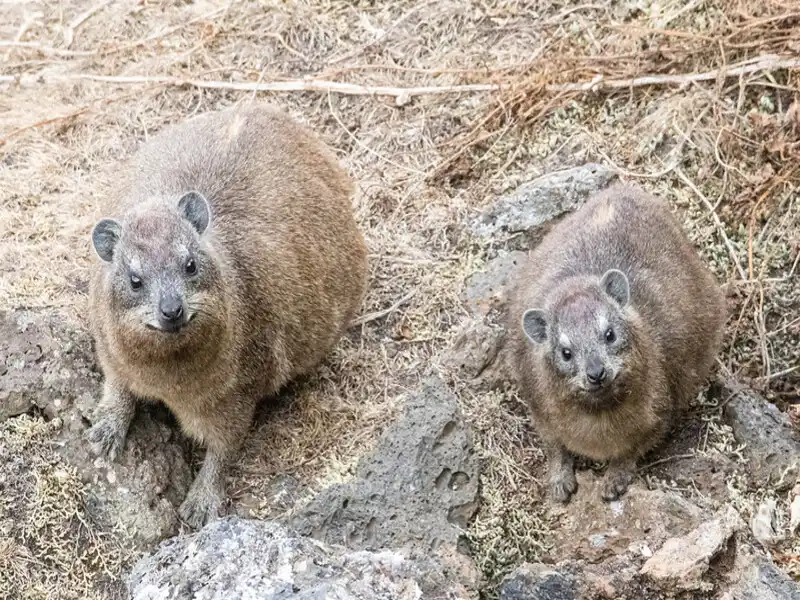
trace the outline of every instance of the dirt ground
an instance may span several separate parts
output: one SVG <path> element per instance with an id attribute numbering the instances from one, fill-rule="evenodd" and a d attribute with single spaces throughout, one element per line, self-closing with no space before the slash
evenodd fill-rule
<path id="1" fill-rule="evenodd" d="M 601 1 L 590 3 L 509 0 L 297 1 L 138 0 L 41 2 L 23 0 L 0 3 L 0 307 L 60 307 L 84 319 L 88 273 L 94 261 L 88 235 L 102 197 L 114 193 L 115 173 L 140 142 L 164 126 L 194 114 L 253 100 L 271 100 L 311 126 L 334 148 L 360 187 L 354 206 L 370 250 L 370 286 L 363 314 L 395 308 L 351 331 L 315 375 L 288 391 L 284 402 L 260 417 L 231 485 L 237 511 L 261 518 L 282 510 L 267 501 L 270 483 L 280 474 L 298 479 L 300 496 L 346 477 L 395 411 L 398 397 L 411 388 L 451 343 L 465 310 L 461 296 L 466 278 L 484 266 L 491 246 L 473 240 L 460 224 L 517 185 L 545 172 L 590 161 L 612 164 L 624 178 L 669 198 L 683 217 L 690 236 L 727 291 L 731 316 L 718 374 L 746 382 L 800 421 L 800 266 L 800 13 L 792 0 Z M 481 508 L 469 532 L 476 557 L 490 587 L 519 562 L 545 557 L 553 540 L 537 477 L 543 460 L 513 389 L 479 394 L 437 365 L 459 393 L 485 463 Z M 702 428 L 689 452 L 718 452 L 739 461 L 738 450 L 715 402 L 698 407 Z M 73 557 L 71 581 L 77 597 L 104 596 L 96 573 L 114 577 L 134 557 L 122 555 L 109 565 Z M 745 513 L 771 490 L 751 490 L 732 480 L 728 492 Z M 23 583 L 25 598 L 44 598 L 54 577 Z M 791 572 L 800 573 L 797 546 L 776 557 Z M 40 572 L 65 572 L 67 557 L 56 556 Z M 80 517 L 79 492 L 70 491 L 70 511 L 58 518 Z M 35 441 L 20 442 L 20 448 L 40 444 L 49 428 L 33 423 Z M 280 82 L 284 90 L 257 91 Z M 9 555 L 0 544 L 0 567 Z"/>

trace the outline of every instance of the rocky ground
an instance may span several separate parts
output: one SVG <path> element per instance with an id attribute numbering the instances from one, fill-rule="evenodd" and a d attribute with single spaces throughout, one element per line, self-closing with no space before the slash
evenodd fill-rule
<path id="1" fill-rule="evenodd" d="M 0 7 L 0 599 L 112 600 L 134 592 L 141 597 L 261 597 L 288 593 L 335 597 L 423 597 L 642 598 L 792 598 L 800 570 L 797 430 L 800 425 L 800 66 L 797 9 L 789 0 L 556 0 L 291 0 L 59 0 L 17 0 Z M 186 531 L 175 514 L 203 452 L 183 438 L 169 413 L 156 405 L 139 412 L 125 452 L 113 466 L 90 455 L 80 438 L 91 421 L 101 382 L 85 327 L 87 280 L 95 264 L 88 236 L 102 198 L 117 192 L 118 173 L 142 139 L 186 116 L 255 100 L 273 101 L 322 136 L 359 184 L 353 207 L 369 248 L 369 290 L 358 322 L 316 371 L 262 406 L 240 459 L 229 474 L 231 517 L 200 532 Z M 698 250 L 725 289 L 730 317 L 714 383 L 696 401 L 667 444 L 642 462 L 632 491 L 620 503 L 603 504 L 593 491 L 602 465 L 581 464 L 579 493 L 565 509 L 547 504 L 542 488 L 544 460 L 534 429 L 505 369 L 503 312 L 519 257 L 562 215 L 617 177 L 668 199 Z"/>
<path id="2" fill-rule="evenodd" d="M 464 295 L 467 312 L 454 345 L 437 362 L 445 366 L 404 395 L 402 409 L 346 481 L 326 487 L 307 501 L 298 501 L 292 477 L 276 478 L 273 498 L 287 507 L 284 519 L 259 520 L 232 515 L 195 532 L 181 532 L 175 509 L 189 485 L 193 452 L 162 409 L 141 410 L 119 463 L 111 464 L 90 455 L 81 436 L 91 421 L 100 383 L 87 333 L 69 327 L 67 318 L 52 312 L 18 310 L 4 313 L 0 327 L 1 429 L 2 497 L 27 502 L 4 507 L 0 527 L 14 544 L 0 558 L 19 571 L 3 577 L 6 585 L 26 577 L 25 571 L 52 560 L 51 552 L 95 552 L 94 566 L 123 552 L 122 543 L 146 554 L 127 574 L 109 573 L 104 588 L 109 598 L 130 594 L 137 600 L 208 598 L 474 598 L 490 592 L 476 563 L 468 528 L 480 505 L 481 462 L 475 452 L 474 434 L 446 374 L 458 374 L 460 393 L 486 394 L 508 384 L 503 311 L 518 257 L 551 223 L 615 178 L 603 166 L 590 164 L 543 177 L 518 189 L 467 224 L 478 235 L 513 235 L 513 241 L 466 283 Z M 800 438 L 784 413 L 743 385 L 712 385 L 677 434 L 641 466 L 639 480 L 619 502 L 601 502 L 597 476 L 590 467 L 579 473 L 579 491 L 567 507 L 549 507 L 555 539 L 543 562 L 522 564 L 493 590 L 502 600 L 659 599 L 794 600 L 800 598 L 800 587 L 776 566 L 768 550 L 786 542 L 798 520 L 797 504 L 778 512 L 791 515 L 792 525 L 776 520 L 776 505 L 768 505 L 748 523 L 741 516 L 730 487 L 736 481 L 779 491 L 782 502 L 800 496 Z M 51 531 L 54 548 L 25 548 L 25 528 L 54 526 L 36 519 L 50 513 L 39 505 L 45 501 L 61 505 L 70 498 L 81 518 L 71 531 Z M 694 452 L 703 416 L 710 410 L 720 410 L 742 453 L 739 461 L 717 452 Z M 30 462 L 47 463 L 48 482 L 30 475 L 43 470 Z M 43 445 L 48 429 L 57 434 Z M 94 524 L 82 533 L 81 520 Z M 64 586 L 75 574 L 62 574 Z M 15 597 L 10 586 L 3 597 Z M 89 533 L 102 541 L 83 539 Z"/>

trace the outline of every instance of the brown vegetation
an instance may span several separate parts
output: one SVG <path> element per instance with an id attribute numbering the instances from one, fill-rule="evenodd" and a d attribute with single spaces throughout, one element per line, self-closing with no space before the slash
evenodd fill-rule
<path id="1" fill-rule="evenodd" d="M 289 472 L 313 488 L 344 477 L 396 408 L 396 399 L 450 342 L 463 311 L 459 295 L 466 277 L 484 265 L 487 249 L 474 244 L 458 223 L 525 179 L 563 166 L 596 159 L 615 165 L 624 176 L 669 199 L 681 211 L 691 237 L 726 288 L 732 313 L 721 359 L 721 374 L 747 380 L 785 408 L 800 394 L 800 321 L 798 315 L 800 265 L 800 67 L 800 12 L 791 0 L 715 0 L 575 3 L 509 0 L 361 2 L 343 0 L 283 2 L 195 1 L 4 3 L 0 17 L 0 308 L 65 306 L 83 315 L 91 249 L 88 234 L 117 163 L 153 132 L 188 115 L 260 97 L 279 103 L 326 138 L 361 186 L 355 210 L 369 247 L 371 272 L 364 313 L 379 313 L 355 330 L 308 385 L 297 386 L 289 403 L 260 424 L 232 483 L 240 508 L 261 517 L 272 514 L 260 499 L 272 476 Z M 551 540 L 533 468 L 543 460 L 513 392 L 476 395 L 455 380 L 487 465 L 482 483 L 483 505 L 470 531 L 480 565 L 491 583 L 521 560 L 543 556 Z M 703 451 L 736 452 L 729 430 L 714 419 L 708 421 Z M 53 559 L 24 597 L 45 597 L 48 575 L 70 567 Z M 796 547 L 783 564 L 799 572 Z M 378 86 L 378 94 L 365 93 L 364 86 Z"/>

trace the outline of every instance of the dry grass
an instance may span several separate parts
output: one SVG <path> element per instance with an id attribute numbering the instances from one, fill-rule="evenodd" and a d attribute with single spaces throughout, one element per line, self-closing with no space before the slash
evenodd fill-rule
<path id="1" fill-rule="evenodd" d="M 723 373 L 747 379 L 785 407 L 800 394 L 800 323 L 797 319 L 800 242 L 800 70 L 754 68 L 736 77 L 724 71 L 766 55 L 793 60 L 800 52 L 800 13 L 791 1 L 716 0 L 576 3 L 511 0 L 356 2 L 341 0 L 283 2 L 149 1 L 104 3 L 68 1 L 57 3 L 23 2 L 0 7 L 0 299 L 0 306 L 67 306 L 82 314 L 91 255 L 87 237 L 101 196 L 114 192 L 114 168 L 146 136 L 186 116 L 258 97 L 275 101 L 319 132 L 335 148 L 361 187 L 355 209 L 371 250 L 371 284 L 363 312 L 380 311 L 417 292 L 392 313 L 357 327 L 318 374 L 292 390 L 289 401 L 257 426 L 233 488 L 257 498 L 276 474 L 291 473 L 312 489 L 344 477 L 396 409 L 397 397 L 414 383 L 449 342 L 464 312 L 459 296 L 466 277 L 485 263 L 487 248 L 476 245 L 458 224 L 519 182 L 550 169 L 591 159 L 611 162 L 631 179 L 670 198 L 684 214 L 688 231 L 730 293 L 730 331 L 722 358 Z M 475 426 L 487 467 L 483 483 L 484 503 L 471 533 L 480 565 L 493 583 L 517 561 L 543 556 L 550 536 L 531 467 L 542 462 L 513 394 L 478 395 L 458 384 L 464 408 Z M 393 88 L 396 93 L 372 97 L 331 91 L 254 94 L 246 86 L 304 79 Z M 501 93 L 404 94 L 402 88 L 500 84 Z M 641 75 L 674 76 L 684 84 L 644 85 Z M 23 551 L 0 545 L 0 563 Z M 600 83 L 589 93 L 568 86 L 593 80 Z M 693 73 L 722 73 L 714 80 L 699 80 Z M 255 515 L 271 515 L 270 506 L 255 506 Z"/>
<path id="2" fill-rule="evenodd" d="M 9 599 L 34 600 L 45 598 L 56 600 L 88 600 L 123 597 L 118 577 L 132 555 L 132 550 L 119 543 L 125 536 L 98 533 L 95 525 L 89 521 L 85 509 L 86 498 L 81 480 L 71 467 L 63 463 L 51 447 L 50 437 L 61 425 L 54 421 L 45 424 L 41 419 L 24 416 L 0 424 L 0 463 L 3 475 L 0 480 L 0 597 Z"/>

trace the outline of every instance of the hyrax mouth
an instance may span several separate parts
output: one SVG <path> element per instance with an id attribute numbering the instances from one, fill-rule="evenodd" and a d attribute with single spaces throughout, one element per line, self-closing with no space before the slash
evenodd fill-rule
<path id="1" fill-rule="evenodd" d="M 188 326 L 192 319 L 192 317 L 180 323 L 161 323 L 157 324 L 151 323 L 146 323 L 145 325 L 147 329 L 164 334 L 173 335 L 183 332 Z"/>

